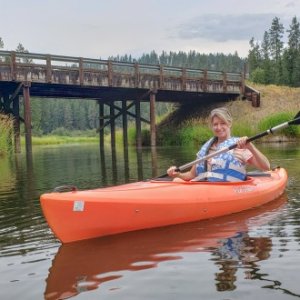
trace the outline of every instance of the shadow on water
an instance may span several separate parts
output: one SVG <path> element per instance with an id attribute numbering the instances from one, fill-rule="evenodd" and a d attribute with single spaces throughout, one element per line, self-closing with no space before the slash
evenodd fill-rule
<path id="1" fill-rule="evenodd" d="M 231 290 L 235 288 L 236 274 L 237 269 L 243 266 L 248 279 L 258 279 L 259 269 L 259 261 L 268 259 L 272 248 L 271 238 L 267 236 L 257 237 L 252 237 L 247 233 L 251 227 L 263 225 L 278 217 L 286 204 L 287 197 L 286 195 L 264 206 L 236 214 L 211 220 L 127 233 L 123 234 L 61 245 L 53 261 L 46 282 L 45 299 L 51 300 L 71 297 L 83 292 L 87 292 L 101 287 L 101 284 L 126 277 L 127 272 L 156 268 L 163 262 L 183 259 L 184 253 L 195 252 L 206 252 L 211 253 L 211 260 L 220 270 L 215 279 L 216 285 L 216 290 L 221 291 Z"/>

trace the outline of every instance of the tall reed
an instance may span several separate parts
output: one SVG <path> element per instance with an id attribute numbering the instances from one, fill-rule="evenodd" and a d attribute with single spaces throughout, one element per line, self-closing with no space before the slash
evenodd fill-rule
<path id="1" fill-rule="evenodd" d="M 12 146 L 11 134 L 12 130 L 12 120 L 8 117 L 4 115 L 0 114 L 0 155 L 4 155 L 6 153 L 10 150 L 11 150 Z"/>

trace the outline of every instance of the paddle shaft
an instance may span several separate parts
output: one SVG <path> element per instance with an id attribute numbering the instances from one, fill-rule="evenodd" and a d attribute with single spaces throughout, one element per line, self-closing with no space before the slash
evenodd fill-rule
<path id="1" fill-rule="evenodd" d="M 213 157 L 222 153 L 224 153 L 233 149 L 237 148 L 238 144 L 236 143 L 228 147 L 223 148 L 217 151 L 195 160 L 191 162 L 181 166 L 176 169 L 177 173 L 178 172 L 182 171 L 198 163 L 200 163 Z M 265 136 L 271 133 L 273 134 L 274 132 L 287 127 L 290 125 L 300 124 L 300 115 L 298 118 L 299 113 L 299 111 L 295 119 L 283 123 L 269 129 L 263 132 L 251 137 L 247 139 L 247 143 L 255 140 Z M 164 176 L 160 176 L 163 177 L 168 176 L 167 174 Z"/>

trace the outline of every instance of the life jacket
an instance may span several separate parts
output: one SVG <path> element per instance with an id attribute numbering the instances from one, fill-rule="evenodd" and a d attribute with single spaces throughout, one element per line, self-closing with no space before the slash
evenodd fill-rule
<path id="1" fill-rule="evenodd" d="M 243 163 L 237 159 L 232 155 L 231 151 L 227 151 L 227 152 L 219 154 L 211 158 L 211 169 L 209 172 L 207 169 L 207 161 L 196 164 L 196 180 L 206 179 L 209 181 L 213 181 L 215 182 L 220 181 L 222 182 L 227 181 L 244 181 L 246 178 L 246 172 L 245 163 Z M 197 154 L 197 159 L 202 158 L 207 155 L 211 146 L 214 142 L 216 138 L 214 137 L 205 143 Z M 239 140 L 235 137 L 231 137 L 218 145 L 215 151 L 217 151 L 223 148 L 226 148 L 234 144 Z"/>

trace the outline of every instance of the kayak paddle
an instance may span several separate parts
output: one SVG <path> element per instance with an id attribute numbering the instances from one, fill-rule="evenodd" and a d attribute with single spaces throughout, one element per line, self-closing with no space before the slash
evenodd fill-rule
<path id="1" fill-rule="evenodd" d="M 299 111 L 293 120 L 288 121 L 271 128 L 263 132 L 251 137 L 247 139 L 247 143 L 255 140 L 265 136 L 271 133 L 272 134 L 276 131 L 283 129 L 291 125 L 299 125 L 300 123 L 300 111 Z M 200 163 L 213 157 L 222 153 L 224 153 L 233 149 L 237 148 L 238 144 L 236 143 L 228 147 L 223 148 L 217 151 L 200 158 L 188 163 L 181 166 L 176 169 L 177 173 L 178 172 L 182 171 L 198 163 Z M 158 177 L 159 178 L 167 177 L 168 175 L 169 174 L 165 174 Z"/>

